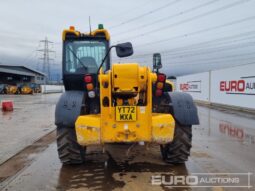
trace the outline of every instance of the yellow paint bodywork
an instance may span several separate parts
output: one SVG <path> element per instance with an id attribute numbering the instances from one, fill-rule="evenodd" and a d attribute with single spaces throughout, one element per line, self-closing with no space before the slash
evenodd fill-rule
<path id="1" fill-rule="evenodd" d="M 80 36 L 81 33 L 78 31 L 69 29 L 65 29 L 62 33 L 62 40 L 64 41 L 66 39 L 66 35 L 72 33 L 70 34 L 74 34 L 76 36 Z"/>
<path id="2" fill-rule="evenodd" d="M 104 33 L 104 34 L 106 38 L 106 40 L 110 41 L 108 40 L 110 40 L 110 36 L 109 32 L 105 29 L 97 29 L 93 31 L 89 34 L 92 36 L 95 36 L 100 33 Z"/>
<path id="3" fill-rule="evenodd" d="M 87 116 L 83 116 L 78 118 L 76 122 L 76 129 L 77 139 L 79 143 L 79 144 L 84 145 L 96 144 L 100 144 L 101 137 L 100 120 L 100 115 L 91 115 Z M 86 123 L 83 122 L 87 121 L 86 122 Z"/>
<path id="4" fill-rule="evenodd" d="M 103 33 L 106 39 L 107 40 L 109 41 L 110 40 L 110 36 L 109 32 L 105 29 L 97 29 L 95 30 L 90 33 L 86 33 L 85 35 L 92 36 L 98 36 L 96 35 L 101 34 Z M 69 29 L 65 29 L 62 33 L 62 40 L 64 41 L 66 39 L 66 35 L 68 34 L 72 34 L 78 37 L 82 35 L 82 33 L 74 29 L 70 29 L 72 28 Z"/>
<path id="5" fill-rule="evenodd" d="M 141 141 L 158 143 L 163 144 L 173 141 L 175 121 L 171 114 L 152 113 L 152 85 L 157 79 L 156 73 L 151 73 L 149 67 L 142 67 L 135 63 L 130 63 L 128 64 L 113 64 L 112 69 L 106 73 L 102 73 L 102 69 L 98 77 L 100 85 L 100 101 L 101 113 L 97 115 L 83 115 L 78 117 L 75 126 L 78 143 L 85 146 L 86 145 L 100 144 L 118 142 L 137 142 Z M 129 104 L 136 106 L 136 115 L 137 119 L 134 121 L 116 121 L 116 105 L 111 104 L 113 97 L 119 95 L 133 95 L 133 97 L 129 99 Z M 137 99 L 142 99 L 146 100 L 146 104 L 142 105 L 137 104 Z M 104 106 L 103 101 L 106 96 L 109 100 L 109 106 Z M 118 101 L 115 103 L 119 106 L 124 102 Z"/>
<path id="6" fill-rule="evenodd" d="M 175 123 L 175 121 L 171 114 L 163 114 L 153 113 L 152 118 L 152 140 L 153 142 L 162 143 L 167 143 L 172 141 L 173 139 Z"/>

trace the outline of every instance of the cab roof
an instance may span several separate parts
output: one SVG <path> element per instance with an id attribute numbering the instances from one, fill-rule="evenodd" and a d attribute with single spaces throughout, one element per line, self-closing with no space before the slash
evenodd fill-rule
<path id="1" fill-rule="evenodd" d="M 101 26 L 100 28 L 93 31 L 89 33 L 81 33 L 81 32 L 76 30 L 75 27 L 71 26 L 70 27 L 69 29 L 65 29 L 62 34 L 62 40 L 65 41 L 67 37 L 67 36 L 82 37 L 103 37 L 108 41 L 110 40 L 110 36 L 109 32 L 105 29 L 104 30 Z"/>

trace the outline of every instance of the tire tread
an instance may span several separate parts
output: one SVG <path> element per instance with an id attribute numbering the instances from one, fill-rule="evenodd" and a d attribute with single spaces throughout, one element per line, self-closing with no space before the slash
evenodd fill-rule
<path id="1" fill-rule="evenodd" d="M 77 143 L 75 132 L 74 128 L 64 127 L 57 127 L 57 141 L 58 153 L 60 161 L 65 165 L 68 164 L 80 164 L 84 162 L 85 150 L 84 148 Z"/>
<path id="2" fill-rule="evenodd" d="M 160 147 L 162 156 L 164 161 L 168 163 L 177 164 L 183 163 L 188 160 L 188 158 L 190 155 L 190 150 L 192 146 L 191 144 L 192 140 L 192 130 L 191 126 L 183 126 L 177 123 L 175 129 L 174 139 L 173 142 L 170 143 L 165 145 L 161 145 Z"/>

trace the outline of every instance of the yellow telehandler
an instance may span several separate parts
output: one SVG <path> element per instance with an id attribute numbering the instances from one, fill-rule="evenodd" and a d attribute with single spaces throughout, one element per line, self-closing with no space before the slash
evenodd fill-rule
<path id="1" fill-rule="evenodd" d="M 159 144 L 163 159 L 168 163 L 181 163 L 185 162 L 190 154 L 192 134 L 192 125 L 199 123 L 196 107 L 193 102 L 192 97 L 188 94 L 177 92 L 172 92 L 173 88 L 171 83 L 166 83 L 166 75 L 158 71 L 153 73 L 149 67 L 141 66 L 137 63 L 131 63 L 111 64 L 110 57 L 111 49 L 115 48 L 118 57 L 126 57 L 133 54 L 132 44 L 128 42 L 110 46 L 110 35 L 101 23 L 97 29 L 89 33 L 82 33 L 78 31 L 73 27 L 63 31 L 62 37 L 63 41 L 63 82 L 66 90 L 60 98 L 57 104 L 55 114 L 55 123 L 57 127 L 57 142 L 59 158 L 63 164 L 72 164 L 83 163 L 85 159 L 86 147 L 93 145 L 101 145 L 109 143 L 129 143 L 142 142 L 155 143 Z M 158 58 L 154 60 L 154 68 L 159 69 L 161 66 L 161 59 Z"/>

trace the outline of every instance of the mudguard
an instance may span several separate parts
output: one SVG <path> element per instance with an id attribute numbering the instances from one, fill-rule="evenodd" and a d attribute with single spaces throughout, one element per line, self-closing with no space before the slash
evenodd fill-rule
<path id="1" fill-rule="evenodd" d="M 84 102 L 84 92 L 82 91 L 65 91 L 61 96 L 56 106 L 55 115 L 55 123 L 57 126 L 61 126 L 74 127 L 77 117 L 81 114 L 81 110 Z"/>
<path id="2" fill-rule="evenodd" d="M 199 120 L 196 106 L 193 101 L 193 100 L 192 96 L 186 93 L 178 92 L 169 92 L 168 95 L 169 93 L 171 108 L 171 112 L 174 116 L 175 119 L 182 125 L 195 125 L 199 124 Z"/>

